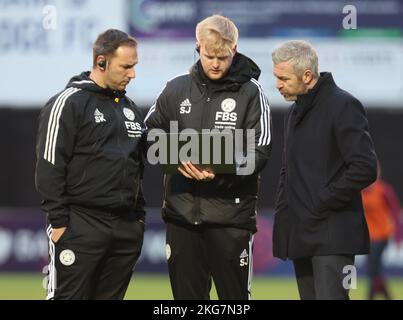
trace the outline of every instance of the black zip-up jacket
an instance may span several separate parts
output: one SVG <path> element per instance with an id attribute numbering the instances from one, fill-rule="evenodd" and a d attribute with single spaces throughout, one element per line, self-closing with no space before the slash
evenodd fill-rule
<path id="1" fill-rule="evenodd" d="M 273 253 L 275 257 L 295 259 L 320 255 L 355 254 L 367 254 L 369 249 L 369 236 L 361 199 L 361 190 L 375 181 L 377 174 L 377 161 L 372 140 L 370 136 L 365 110 L 360 102 L 347 92 L 337 87 L 330 73 L 321 73 L 319 80 L 313 89 L 298 97 L 297 101 L 291 106 L 285 121 L 285 139 L 282 165 L 276 203 L 273 236 Z"/>
<path id="2" fill-rule="evenodd" d="M 227 74 L 223 78 L 213 82 L 204 74 L 200 61 L 192 67 L 189 74 L 183 75 L 169 81 L 146 117 L 147 129 L 159 128 L 169 133 L 170 121 L 177 121 L 179 132 L 184 129 L 191 128 L 199 132 L 203 129 L 254 129 L 254 146 L 256 155 L 252 173 L 247 175 L 218 174 L 211 182 L 200 182 L 188 179 L 180 174 L 166 175 L 164 180 L 165 186 L 165 193 L 162 213 L 164 220 L 194 225 L 206 224 L 224 226 L 232 226 L 256 231 L 256 214 L 259 180 L 259 173 L 264 167 L 269 156 L 271 144 L 271 120 L 268 102 L 257 80 L 260 74 L 260 70 L 254 62 L 241 54 L 237 53 Z"/>
<path id="3" fill-rule="evenodd" d="M 141 189 L 141 178 L 143 169 L 142 154 L 142 134 L 145 128 L 142 116 L 135 104 L 126 96 L 124 91 L 118 92 L 100 87 L 89 78 L 89 72 L 84 72 L 70 80 L 65 90 L 51 98 L 42 109 L 39 119 L 39 128 L 37 139 L 36 187 L 43 198 L 42 206 L 52 227 L 64 227 L 68 225 L 70 206 L 74 205 L 121 214 L 135 213 L 140 216 L 144 214 L 144 200 Z"/>

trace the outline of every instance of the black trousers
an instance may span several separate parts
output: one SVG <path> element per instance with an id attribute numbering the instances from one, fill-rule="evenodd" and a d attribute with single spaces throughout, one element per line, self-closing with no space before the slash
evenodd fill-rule
<path id="1" fill-rule="evenodd" d="M 326 256 L 317 256 L 306 258 L 293 260 L 296 277 L 300 298 L 303 300 L 349 300 L 349 291 L 348 284 L 346 287 L 346 276 L 348 276 L 348 269 L 346 269 L 346 273 L 342 273 L 345 266 L 354 266 L 354 255 L 328 255 Z"/>
<path id="2" fill-rule="evenodd" d="M 49 224 L 47 231 L 49 239 L 49 253 L 50 259 L 49 268 L 48 291 L 47 299 L 123 299 L 130 281 L 134 266 L 140 256 L 144 232 L 144 224 L 140 222 L 133 216 L 120 216 L 113 214 L 76 207 L 71 209 L 69 225 L 59 240 L 55 244 L 51 239 L 52 232 Z"/>
<path id="3" fill-rule="evenodd" d="M 205 226 L 190 226 L 173 223 L 167 223 L 166 248 L 170 281 L 174 299 L 187 300 L 197 299 L 207 301 L 210 297 L 210 291 L 213 279 L 220 300 L 234 299 L 239 300 L 246 300 L 250 298 L 250 293 L 252 273 L 252 254 L 253 236 L 250 231 L 236 228 Z"/>

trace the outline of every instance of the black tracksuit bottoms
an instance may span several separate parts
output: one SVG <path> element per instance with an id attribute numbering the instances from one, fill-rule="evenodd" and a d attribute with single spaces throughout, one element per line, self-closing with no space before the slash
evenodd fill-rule
<path id="1" fill-rule="evenodd" d="M 174 300 L 209 300 L 213 280 L 220 300 L 245 300 L 250 299 L 251 291 L 252 272 L 253 268 L 252 259 L 253 234 L 248 230 L 230 227 L 202 225 L 196 226 L 167 222 L 166 251 L 170 279 Z"/>
<path id="2" fill-rule="evenodd" d="M 104 212 L 96 211 L 75 206 L 71 208 L 69 225 L 59 240 L 55 244 L 51 239 L 52 232 L 49 224 L 47 231 L 49 242 L 49 253 L 48 290 L 47 299 L 123 299 L 130 281 L 133 269 L 140 255 L 144 236 L 144 224 L 138 221 L 136 216 L 125 216 Z"/>

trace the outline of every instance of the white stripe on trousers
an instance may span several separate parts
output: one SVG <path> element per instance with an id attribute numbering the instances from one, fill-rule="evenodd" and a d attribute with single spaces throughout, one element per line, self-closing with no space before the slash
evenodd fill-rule
<path id="1" fill-rule="evenodd" d="M 82 90 L 78 88 L 68 88 L 60 94 L 54 103 L 51 110 L 48 122 L 48 126 L 45 145 L 44 159 L 48 161 L 54 165 L 55 163 L 55 152 L 59 126 L 60 117 L 66 101 L 70 96 L 76 92 Z"/>
<path id="2" fill-rule="evenodd" d="M 253 249 L 254 235 L 252 234 L 250 235 L 249 246 L 249 261 L 248 280 L 248 300 L 251 300 L 251 290 L 253 274 Z"/>
<path id="3" fill-rule="evenodd" d="M 54 298 L 54 295 L 56 287 L 56 278 L 55 257 L 55 248 L 54 244 L 52 240 L 52 228 L 50 224 L 47 229 L 47 233 L 49 246 L 49 255 L 50 259 L 48 267 L 48 276 L 47 293 L 46 300 L 50 300 Z"/>

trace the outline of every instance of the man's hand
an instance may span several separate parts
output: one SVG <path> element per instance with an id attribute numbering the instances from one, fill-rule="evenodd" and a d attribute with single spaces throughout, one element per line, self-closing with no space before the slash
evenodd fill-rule
<path id="1" fill-rule="evenodd" d="M 189 179 L 194 179 L 198 181 L 205 181 L 205 182 L 213 180 L 215 176 L 214 172 L 210 169 L 206 168 L 200 168 L 188 161 L 189 162 L 182 162 L 181 166 L 178 167 L 178 171 L 184 176 Z"/>
<path id="2" fill-rule="evenodd" d="M 60 228 L 53 228 L 52 230 L 52 234 L 51 239 L 54 243 L 58 243 L 57 242 L 63 234 L 65 232 L 66 228 L 67 227 L 64 227 Z"/>

